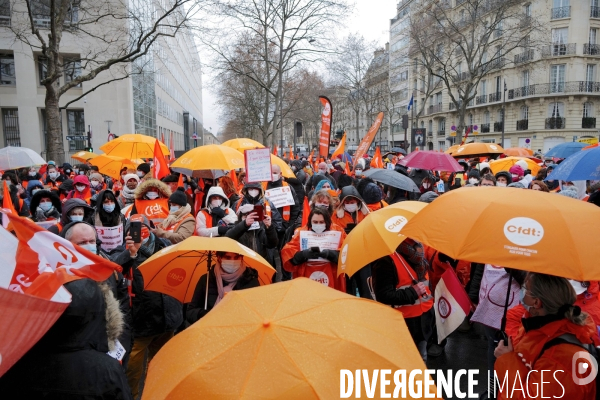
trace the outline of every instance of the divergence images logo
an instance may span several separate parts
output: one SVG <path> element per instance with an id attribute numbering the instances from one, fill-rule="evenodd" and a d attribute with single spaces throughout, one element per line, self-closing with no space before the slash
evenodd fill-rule
<path id="1" fill-rule="evenodd" d="M 541 241 L 544 235 L 544 228 L 540 223 L 533 219 L 525 217 L 518 217 L 509 220 L 504 226 L 504 233 L 507 239 L 514 244 L 522 246 L 531 246 L 536 244 Z"/>
<path id="2" fill-rule="evenodd" d="M 401 216 L 395 216 L 391 218 L 390 218 L 386 221 L 384 225 L 386 229 L 390 232 L 395 233 L 399 233 L 404 226 L 408 221 L 405 217 Z"/>
<path id="3" fill-rule="evenodd" d="M 572 362 L 572 375 L 575 385 L 586 385 L 592 382 L 596 377 L 598 373 L 598 365 L 596 360 L 586 351 L 579 351 L 573 355 Z"/>

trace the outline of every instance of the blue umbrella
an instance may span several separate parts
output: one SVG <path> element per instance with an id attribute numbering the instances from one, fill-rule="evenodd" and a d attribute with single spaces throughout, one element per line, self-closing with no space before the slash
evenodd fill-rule
<path id="1" fill-rule="evenodd" d="M 568 157 L 551 172 L 547 179 L 552 180 L 574 181 L 585 180 L 600 180 L 600 147 L 588 150 L 581 151 Z"/>
<path id="2" fill-rule="evenodd" d="M 588 143 L 572 142 L 568 142 L 566 143 L 562 143 L 551 148 L 545 155 L 545 157 L 562 158 L 566 158 L 573 154 L 577 153 L 584 147 L 588 146 Z"/>

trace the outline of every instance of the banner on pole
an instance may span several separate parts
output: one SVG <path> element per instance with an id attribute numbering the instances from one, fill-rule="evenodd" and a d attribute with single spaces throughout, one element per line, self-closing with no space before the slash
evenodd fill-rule
<path id="1" fill-rule="evenodd" d="M 319 155 L 327 159 L 329 152 L 329 147 L 331 131 L 332 110 L 332 106 L 330 101 L 327 97 L 323 96 L 319 96 L 319 99 L 323 107 L 321 117 L 321 126 L 319 146 Z"/>

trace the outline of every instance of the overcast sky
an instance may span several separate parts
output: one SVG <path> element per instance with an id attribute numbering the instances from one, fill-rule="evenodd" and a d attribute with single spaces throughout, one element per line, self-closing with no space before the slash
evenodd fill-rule
<path id="1" fill-rule="evenodd" d="M 348 21 L 345 31 L 340 33 L 340 37 L 345 36 L 351 32 L 359 32 L 369 41 L 376 41 L 381 48 L 389 39 L 389 25 L 390 21 L 396 14 L 396 8 L 397 0 L 356 0 L 356 6 L 352 17 Z M 219 112 L 215 103 L 217 99 L 208 84 L 211 77 L 204 74 L 203 79 L 203 103 L 204 127 L 210 130 L 216 135 L 222 127 L 219 120 Z"/>

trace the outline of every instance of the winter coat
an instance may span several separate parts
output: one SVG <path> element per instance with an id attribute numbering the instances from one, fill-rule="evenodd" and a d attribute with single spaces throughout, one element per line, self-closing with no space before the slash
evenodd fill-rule
<path id="1" fill-rule="evenodd" d="M 298 204 L 302 205 L 305 197 L 306 197 L 306 193 L 304 187 L 305 186 L 301 183 L 304 182 L 299 178 L 284 178 L 287 183 L 292 187 L 295 192 L 298 202 Z M 298 171 L 300 172 L 305 173 L 302 171 Z M 298 173 L 296 174 L 300 176 Z"/>
<path id="2" fill-rule="evenodd" d="M 88 279 L 82 279 L 64 284 L 65 288 L 72 294 L 72 301 L 64 312 L 36 345 L 25 354 L 0 380 L 0 392 L 6 398 L 31 399 L 97 400 L 102 399 L 132 399 L 124 370 L 117 360 L 107 354 L 121 333 L 123 320 L 119 305 L 108 285 Z"/>
<path id="3" fill-rule="evenodd" d="M 249 230 L 245 220 L 241 220 L 233 227 L 227 231 L 226 236 L 237 241 L 241 244 L 260 254 L 263 258 L 268 259 L 267 249 L 275 249 L 278 245 L 278 234 L 272 223 L 269 229 L 265 227 L 264 223 L 259 222 L 259 229 Z"/>
<path id="4" fill-rule="evenodd" d="M 363 220 L 370 212 L 368 207 L 354 186 L 347 186 L 342 188 L 340 196 L 340 203 L 336 209 L 332 216 L 332 222 L 346 230 L 348 224 L 357 224 Z M 345 210 L 343 201 L 348 197 L 356 199 L 358 202 L 358 210 L 352 214 Z M 345 232 L 349 234 L 349 231 Z"/>
<path id="5" fill-rule="evenodd" d="M 196 217 L 196 232 L 198 236 L 209 237 L 219 237 L 218 228 L 219 221 L 223 221 L 224 226 L 235 224 L 237 221 L 237 215 L 230 207 L 229 200 L 220 186 L 214 186 L 209 189 L 205 199 L 205 207 L 203 210 L 199 211 Z M 212 213 L 209 207 L 209 200 L 211 196 L 219 196 L 223 201 L 221 208 L 225 213 L 224 217 L 220 218 Z M 205 215 L 202 211 L 206 211 L 213 218 L 208 224 Z M 209 224 L 211 227 L 207 227 Z"/>
<path id="6" fill-rule="evenodd" d="M 44 189 L 37 192 L 32 197 L 30 202 L 31 212 L 31 217 L 34 222 L 39 222 L 51 220 L 60 220 L 62 211 L 62 205 L 58 196 L 55 191 L 47 190 Z M 47 212 L 40 209 L 38 209 L 40 201 L 44 197 L 50 198 L 53 206 L 53 208 Z"/>
<path id="7" fill-rule="evenodd" d="M 170 296 L 156 292 L 144 290 L 144 279 L 138 267 L 151 256 L 163 248 L 161 240 L 156 240 L 155 234 L 150 234 L 149 241 L 140 248 L 135 259 L 131 259 L 129 251 L 122 246 L 110 256 L 111 261 L 123 266 L 123 275 L 132 281 L 132 289 L 133 297 L 132 302 L 133 324 L 134 336 L 139 337 L 147 337 L 173 331 L 182 324 L 183 318 L 182 303 Z M 129 231 L 129 224 L 126 225 L 125 232 Z"/>
<path id="8" fill-rule="evenodd" d="M 396 290 L 398 283 L 398 274 L 394 263 L 391 257 L 385 256 L 374 261 L 372 265 L 372 278 L 373 288 L 377 301 L 383 304 L 394 306 L 410 305 L 415 303 L 419 296 L 415 290 L 411 287 Z"/>
<path id="9" fill-rule="evenodd" d="M 60 222 L 60 226 L 55 225 L 48 228 L 49 231 L 58 235 L 66 225 L 72 222 L 68 215 L 74 208 L 78 207 L 82 207 L 84 210 L 84 217 L 83 221 L 88 223 L 94 226 L 94 209 L 87 204 L 84 200 L 80 199 L 68 199 L 62 206 L 62 212 Z"/>
<path id="10" fill-rule="evenodd" d="M 574 368 L 575 353 L 585 350 L 580 347 L 572 344 L 558 344 L 547 349 L 542 353 L 543 346 L 551 340 L 567 333 L 575 335 L 581 343 L 598 345 L 596 326 L 592 319 L 588 317 L 584 326 L 577 325 L 556 315 L 525 318 L 523 324 L 531 327 L 522 331 L 522 336 L 512 351 L 497 358 L 494 368 L 501 382 L 507 375 L 510 389 L 498 394 L 498 399 L 526 399 L 526 393 L 539 393 L 543 384 L 544 397 L 559 397 L 567 399 L 594 399 L 596 394 L 596 379 L 585 385 L 576 385 L 572 375 Z M 522 389 L 512 391 L 517 372 L 521 377 Z M 521 387 L 521 383 L 516 383 L 517 388 Z M 544 370 L 548 371 L 545 376 L 542 375 Z"/>
<path id="11" fill-rule="evenodd" d="M 295 222 L 302 211 L 303 204 L 299 201 L 295 191 L 292 185 L 287 185 L 291 190 L 292 196 L 295 204 L 292 206 L 290 206 L 290 216 L 289 221 L 282 220 L 282 229 L 277 232 L 282 232 L 286 230 L 290 224 Z M 267 190 L 275 188 L 283 187 L 283 183 L 281 179 L 275 182 L 267 182 Z M 283 207 L 277 209 L 281 215 L 283 211 Z"/>
<path id="12" fill-rule="evenodd" d="M 92 197 L 96 194 L 95 190 L 91 189 L 89 179 L 84 175 L 76 175 L 73 180 L 73 185 L 75 188 L 68 193 L 67 199 L 73 199 L 71 198 L 80 199 L 84 200 L 89 206 L 91 202 Z M 80 193 L 76 188 L 77 185 L 84 185 L 85 189 Z"/>
<path id="13" fill-rule="evenodd" d="M 248 189 L 246 184 L 242 190 L 242 196 L 240 200 L 234 205 L 232 205 L 232 209 L 237 212 L 241 206 L 248 204 L 259 205 L 268 205 L 271 210 L 271 216 L 272 224 L 278 232 L 283 231 L 283 220 L 281 215 L 279 212 L 274 206 L 272 202 L 264 197 L 265 193 L 261 185 L 257 185 L 256 189 L 258 189 L 260 193 L 256 198 L 253 198 L 247 194 Z"/>
<path id="14" fill-rule="evenodd" d="M 42 182 L 38 180 L 34 179 L 28 181 L 26 192 L 25 202 L 29 208 L 32 215 L 33 215 L 34 211 L 31 211 L 31 207 L 30 203 L 33 196 L 32 191 L 35 189 L 44 189 Z"/>
<path id="15" fill-rule="evenodd" d="M 115 202 L 115 208 L 112 213 L 107 213 L 103 208 L 103 203 L 107 194 L 111 190 L 102 190 L 97 195 L 97 203 L 95 207 L 95 211 L 94 226 L 105 227 L 114 227 L 122 223 L 125 227 L 126 220 L 121 213 L 121 208 L 118 201 Z"/>
<path id="16" fill-rule="evenodd" d="M 159 226 L 156 227 L 155 234 L 159 237 L 168 240 L 172 244 L 179 243 L 188 238 L 194 235 L 195 230 L 196 226 L 196 219 L 191 216 L 191 213 L 188 217 L 183 217 L 182 223 L 172 232 L 164 230 Z"/>
<path id="17" fill-rule="evenodd" d="M 218 297 L 218 290 L 214 270 L 211 268 L 210 277 L 208 284 L 208 289 L 207 310 L 204 309 L 207 281 L 207 274 L 202 275 L 196 286 L 192 300 L 187 306 L 186 317 L 186 321 L 191 325 L 203 317 L 213 308 Z M 258 272 L 254 269 L 250 267 L 246 267 L 246 269 L 233 288 L 234 291 L 257 287 L 260 285 L 258 279 Z M 212 268 L 220 268 L 217 264 Z M 223 286 L 227 286 L 227 282 L 223 282 Z"/>

